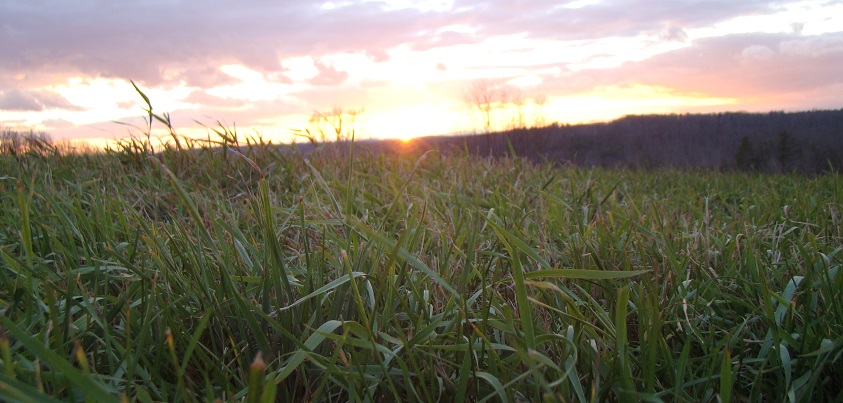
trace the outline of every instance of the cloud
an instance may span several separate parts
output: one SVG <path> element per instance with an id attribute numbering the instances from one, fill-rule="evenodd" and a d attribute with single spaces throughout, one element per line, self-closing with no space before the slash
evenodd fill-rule
<path id="1" fill-rule="evenodd" d="M 789 98 L 797 98 L 808 94 L 828 93 L 843 84 L 843 48 L 837 45 L 843 42 L 843 33 L 831 33 L 807 39 L 798 39 L 792 34 L 744 34 L 696 40 L 687 47 L 658 55 L 639 62 L 631 62 L 614 69 L 588 70 L 577 72 L 566 72 L 550 79 L 546 85 L 549 91 L 559 93 L 584 91 L 597 86 L 618 85 L 622 86 L 643 85 L 673 89 L 676 93 L 697 94 L 713 97 L 741 99 L 754 102 L 760 100 L 772 105 L 778 100 Z"/>
<path id="2" fill-rule="evenodd" d="M 0 110 L 25 112 L 28 111 L 43 111 L 49 109 L 59 109 L 73 111 L 81 111 L 86 109 L 71 103 L 64 97 L 56 93 L 44 90 L 30 90 L 13 89 L 5 91 L 0 91 Z"/>
<path id="3" fill-rule="evenodd" d="M 412 45 L 411 49 L 418 51 L 423 51 L 433 49 L 440 47 L 473 44 L 481 42 L 483 39 L 472 34 L 450 31 L 446 31 L 435 35 L 429 38 L 424 38 L 417 41 Z"/>
<path id="4" fill-rule="evenodd" d="M 205 91 L 201 90 L 197 90 L 190 93 L 184 100 L 185 102 L 206 106 L 227 108 L 240 107 L 246 105 L 247 101 L 239 99 L 227 98 L 220 97 L 209 94 Z"/>
<path id="5" fill-rule="evenodd" d="M 130 101 L 121 101 L 115 102 L 118 108 L 123 109 L 129 109 L 133 108 L 137 105 L 137 101 L 132 100 Z"/>
<path id="6" fill-rule="evenodd" d="M 140 132 L 127 125 L 117 125 L 112 122 L 97 122 L 97 123 L 78 125 L 68 127 L 52 126 L 47 127 L 49 133 L 55 140 L 70 139 L 77 139 L 81 140 L 94 139 L 112 139 L 118 137 L 126 137 L 132 134 L 136 135 Z M 145 126 L 143 119 L 139 117 L 131 117 L 129 118 L 120 118 L 114 120 L 141 127 Z"/>
<path id="7" fill-rule="evenodd" d="M 367 49 L 362 52 L 367 56 L 373 61 L 377 63 L 381 63 L 389 61 L 390 57 L 386 51 L 382 49 Z"/>
<path id="8" fill-rule="evenodd" d="M 27 123 L 27 119 L 5 119 L 0 121 L 0 127 L 13 128 L 15 129 L 20 128 L 27 128 L 28 130 Z"/>
<path id="9" fill-rule="evenodd" d="M 240 80 L 225 73 L 215 66 L 203 66 L 199 66 L 185 69 L 178 72 L 176 76 L 188 86 L 204 88 L 210 88 L 224 85 L 237 84 Z"/>
<path id="10" fill-rule="evenodd" d="M 659 39 L 666 41 L 686 42 L 688 40 L 688 36 L 687 32 L 683 29 L 678 27 L 672 26 L 667 26 L 659 35 Z"/>
<path id="11" fill-rule="evenodd" d="M 63 128 L 73 127 L 75 124 L 71 122 L 64 119 L 49 119 L 41 122 L 42 125 L 49 131 L 50 129 Z"/>
<path id="12" fill-rule="evenodd" d="M 335 86 L 341 84 L 347 80 L 349 76 L 348 72 L 338 70 L 333 66 L 327 63 L 316 61 L 313 62 L 318 72 L 314 77 L 308 80 L 308 83 L 320 86 Z"/>
<path id="13" fill-rule="evenodd" d="M 738 1 L 726 0 L 702 1 L 698 0 L 668 1 L 636 0 L 607 1 L 595 2 L 579 8 L 568 8 L 554 0 L 529 0 L 500 2 L 476 0 L 467 4 L 471 9 L 469 20 L 472 25 L 479 26 L 481 35 L 507 35 L 525 33 L 531 37 L 561 40 L 582 40 L 608 37 L 633 36 L 643 34 L 660 35 L 674 33 L 672 40 L 681 37 L 680 30 L 708 26 L 740 16 L 764 14 L 774 11 L 770 1 L 754 0 Z"/>
<path id="14" fill-rule="evenodd" d="M 843 35 L 825 35 L 806 38 L 782 41 L 779 45 L 779 50 L 783 53 L 797 56 L 812 57 L 818 57 L 827 54 L 831 54 L 843 52 Z"/>
<path id="15" fill-rule="evenodd" d="M 353 86 L 338 88 L 334 88 L 322 86 L 305 89 L 289 94 L 302 102 L 309 109 L 329 109 L 333 106 L 354 108 L 363 107 L 370 103 L 373 103 L 378 97 L 379 92 L 371 87 L 364 88 Z"/>
<path id="16" fill-rule="evenodd" d="M 285 57 L 324 54 L 342 51 L 366 51 L 382 59 L 382 50 L 410 40 L 427 20 L 411 9 L 385 12 L 371 3 L 357 3 L 335 10 L 321 9 L 315 1 L 277 3 L 249 0 L 237 3 L 185 1 L 159 7 L 147 2 L 115 2 L 100 0 L 71 5 L 55 0 L 0 6 L 0 48 L 0 70 L 38 70 L 48 66 L 60 66 L 83 75 L 133 79 L 148 86 L 186 83 L 203 86 L 229 79 L 212 70 L 221 64 L 242 64 L 258 71 L 271 72 L 281 70 L 280 60 Z"/>
<path id="17" fill-rule="evenodd" d="M 254 101 L 243 101 L 242 105 L 234 107 L 242 100 L 216 97 L 208 94 L 191 94 L 192 97 L 208 100 L 215 98 L 218 104 L 206 103 L 200 108 L 180 108 L 167 111 L 179 133 L 184 134 L 191 131 L 201 130 L 205 127 L 215 127 L 220 122 L 245 133 L 250 127 L 274 126 L 279 118 L 286 120 L 298 115 L 308 115 L 313 111 L 301 102 L 291 99 L 277 99 Z M 121 122 L 134 124 L 139 127 L 144 126 L 142 114 L 115 119 Z M 306 117 L 302 120 L 306 124 Z"/>
<path id="18" fill-rule="evenodd" d="M 743 49 L 741 53 L 742 56 L 747 59 L 763 60 L 767 60 L 771 58 L 774 54 L 776 53 L 767 46 L 759 45 L 752 45 Z"/>
<path id="19" fill-rule="evenodd" d="M 254 70 L 268 73 L 282 71 L 281 60 L 290 57 L 309 55 L 317 57 L 337 52 L 366 53 L 379 63 L 388 59 L 384 50 L 406 44 L 418 50 L 469 43 L 481 37 L 523 34 L 529 37 L 556 40 L 571 40 L 651 34 L 670 40 L 683 40 L 685 29 L 709 25 L 738 16 L 772 12 L 771 2 L 758 0 L 672 1 L 630 0 L 615 2 L 600 2 L 576 9 L 561 7 L 557 0 L 492 1 L 488 0 L 436 1 L 419 3 L 354 1 L 334 2 L 336 7 L 326 7 L 322 1 L 274 2 L 243 0 L 235 4 L 218 0 L 169 2 L 92 0 L 81 3 L 48 0 L 35 2 L 4 2 L 0 10 L 0 72 L 42 72 L 48 69 L 58 69 L 64 73 L 109 78 L 132 79 L 147 86 L 186 85 L 202 87 L 231 83 L 232 78 L 218 71 L 217 67 L 224 64 L 242 64 Z M 450 26 L 467 26 L 474 34 L 437 30 Z"/>
<path id="20" fill-rule="evenodd" d="M 16 90 L 11 90 L 0 93 L 0 110 L 15 111 L 42 111 L 44 107 L 34 96 L 15 89 Z"/>

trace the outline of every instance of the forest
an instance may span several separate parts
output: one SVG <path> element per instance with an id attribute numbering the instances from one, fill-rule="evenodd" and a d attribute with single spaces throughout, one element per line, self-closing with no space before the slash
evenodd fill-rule
<path id="1" fill-rule="evenodd" d="M 525 128 L 493 133 L 484 133 L 464 136 L 430 137 L 416 139 L 413 147 L 422 150 L 432 148 L 461 151 L 488 156 L 516 155 L 540 161 L 549 161 L 586 167 L 671 168 L 697 168 L 775 173 L 794 172 L 805 174 L 816 174 L 830 171 L 839 172 L 843 163 L 843 109 L 796 112 L 687 114 L 627 116 L 610 122 L 572 125 L 556 123 L 542 128 Z M 406 147 L 394 141 L 372 146 L 379 150 Z"/>

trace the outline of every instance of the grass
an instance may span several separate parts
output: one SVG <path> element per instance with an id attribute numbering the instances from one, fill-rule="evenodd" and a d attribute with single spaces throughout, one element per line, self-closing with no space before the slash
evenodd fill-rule
<path id="1" fill-rule="evenodd" d="M 429 152 L 422 155 L 354 155 L 331 147 L 306 155 L 256 139 L 237 152 L 235 134 L 220 128 L 218 142 L 185 140 L 155 151 L 140 137 L 101 154 L 27 153 L 0 155 L 0 397 L 9 401 L 198 401 L 219 399 L 254 402 L 278 401 L 840 401 L 843 397 L 843 275 L 841 268 L 843 179 L 834 175 L 810 177 L 698 171 L 635 171 L 558 167 L 515 158 L 497 159 Z"/>

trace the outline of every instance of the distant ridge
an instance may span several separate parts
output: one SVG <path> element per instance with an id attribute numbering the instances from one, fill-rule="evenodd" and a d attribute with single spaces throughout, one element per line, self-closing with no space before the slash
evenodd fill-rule
<path id="1" fill-rule="evenodd" d="M 657 168 L 661 167 L 735 169 L 771 172 L 819 173 L 830 170 L 839 171 L 843 165 L 843 109 L 794 112 L 778 112 L 758 113 L 736 112 L 701 114 L 629 115 L 610 122 L 572 125 L 555 124 L 541 128 L 519 129 L 487 134 L 458 136 L 431 136 L 414 139 L 410 144 L 392 140 L 368 142 L 362 146 L 376 152 L 416 152 L 434 148 L 447 152 L 466 152 L 486 156 L 500 157 L 510 155 L 512 150 L 520 157 L 586 166 L 617 166 L 637 168 Z"/>

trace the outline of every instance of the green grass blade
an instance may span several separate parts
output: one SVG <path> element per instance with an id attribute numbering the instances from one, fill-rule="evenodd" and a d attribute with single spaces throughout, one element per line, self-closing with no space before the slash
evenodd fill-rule
<path id="1" fill-rule="evenodd" d="M 732 366 L 730 349 L 726 346 L 723 351 L 723 360 L 720 373 L 720 402 L 732 402 L 732 390 L 733 386 L 732 373 Z"/>
<path id="2" fill-rule="evenodd" d="M 487 224 L 491 226 L 509 253 L 512 264 L 512 269 L 513 279 L 515 286 L 515 294 L 517 306 L 525 339 L 525 343 L 528 350 L 534 350 L 536 347 L 536 340 L 531 306 L 525 283 L 525 277 L 523 268 L 517 251 L 509 242 L 515 237 L 490 219 L 487 219 Z M 527 246 L 521 242 L 522 247 Z"/>
<path id="3" fill-rule="evenodd" d="M 617 368 L 620 374 L 619 397 L 621 401 L 636 401 L 635 397 L 637 392 L 634 386 L 632 371 L 632 363 L 630 359 L 629 342 L 627 335 L 627 304 L 629 300 L 629 290 L 626 286 L 619 290 L 616 306 L 615 318 L 616 340 L 617 362 Z"/>
<path id="4" fill-rule="evenodd" d="M 481 400 L 480 402 L 486 401 L 493 397 L 497 396 L 502 403 L 506 403 L 509 402 L 508 396 L 503 385 L 498 378 L 491 374 L 486 372 L 479 371 L 475 373 L 477 377 L 487 382 L 494 389 L 495 393 Z"/>
<path id="5" fill-rule="evenodd" d="M 16 379 L 10 378 L 0 373 L 0 400 L 11 402 L 21 402 L 25 403 L 30 402 L 34 403 L 38 402 L 49 403 L 60 403 L 62 401 L 46 395 L 35 387 L 24 383 Z"/>
<path id="6" fill-rule="evenodd" d="M 323 324 L 310 335 L 304 344 L 304 349 L 298 349 L 293 354 L 276 373 L 273 378 L 273 382 L 277 385 L 293 373 L 312 351 L 327 338 L 326 336 L 332 333 L 338 328 L 343 325 L 342 321 L 331 320 Z"/>
<path id="7" fill-rule="evenodd" d="M 430 279 L 444 288 L 448 292 L 458 298 L 461 298 L 458 292 L 445 280 L 437 273 L 432 270 L 425 264 L 415 256 L 410 253 L 403 247 L 396 247 L 396 242 L 385 237 L 374 230 L 361 221 L 349 216 L 348 225 L 362 235 L 370 239 L 375 241 L 387 250 L 395 250 L 398 256 L 400 257 L 413 267 L 425 274 Z"/>
<path id="8" fill-rule="evenodd" d="M 538 270 L 525 273 L 525 278 L 529 279 L 550 278 L 584 279 L 589 280 L 607 280 L 629 278 L 641 275 L 649 272 L 648 270 L 630 271 L 591 270 L 581 269 L 551 269 L 547 270 Z"/>
<path id="9" fill-rule="evenodd" d="M 45 346 L 39 341 L 22 331 L 9 319 L 5 317 L 0 317 L 0 321 L 4 327 L 6 332 L 16 338 L 23 346 L 41 359 L 50 368 L 64 375 L 71 384 L 73 388 L 95 400 L 101 402 L 118 402 L 117 391 L 103 383 L 83 373 L 79 370 L 70 362 Z"/>
<path id="10" fill-rule="evenodd" d="M 300 298 L 291 304 L 280 308 L 279 311 L 283 311 L 294 307 L 310 299 L 329 292 L 354 279 L 367 276 L 367 273 L 357 272 L 353 272 L 348 276 L 343 276 L 336 279 L 314 291 Z"/>

